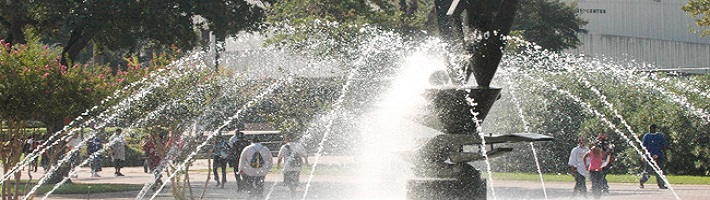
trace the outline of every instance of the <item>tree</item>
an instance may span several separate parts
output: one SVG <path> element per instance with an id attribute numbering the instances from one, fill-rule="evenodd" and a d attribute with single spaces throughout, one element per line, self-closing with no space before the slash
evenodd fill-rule
<path id="1" fill-rule="evenodd" d="M 710 29 L 706 27 L 710 27 L 710 0 L 689 0 L 687 4 L 682 7 L 682 10 L 691 15 L 695 20 L 696 25 L 702 29 L 706 29 L 701 32 L 702 36 L 710 35 Z M 695 32 L 698 30 L 692 29 L 690 30 Z"/>
<path id="2" fill-rule="evenodd" d="M 63 41 L 62 59 L 61 63 L 69 65 L 90 42 L 113 51 L 125 51 L 129 53 L 135 53 L 145 47 L 176 47 L 180 49 L 189 49 L 199 45 L 200 34 L 195 30 L 195 26 L 212 31 L 222 40 L 228 35 L 235 35 L 240 31 L 247 31 L 255 29 L 263 18 L 264 13 L 262 9 L 242 0 L 224 0 L 205 4 L 200 1 L 185 1 L 165 0 L 147 1 L 133 0 L 111 1 L 73 1 L 39 0 L 33 2 L 14 0 L 3 2 L 0 6 L 0 25 L 6 32 L 6 41 L 13 43 L 25 43 L 24 38 L 26 31 L 31 30 L 36 31 L 41 37 L 51 37 L 55 40 Z M 198 24 L 194 21 L 198 16 L 207 19 Z"/>
<path id="3" fill-rule="evenodd" d="M 362 25 L 373 25 L 380 28 L 414 36 L 424 30 L 430 31 L 435 29 L 436 20 L 433 16 L 434 5 L 432 1 L 381 0 L 363 1 L 340 1 L 336 3 L 325 1 L 312 1 L 286 1 L 275 3 L 273 7 L 273 14 L 269 15 L 267 21 L 274 25 L 288 24 L 286 31 L 277 31 L 275 37 L 270 40 L 272 44 L 288 43 L 299 49 L 314 49 L 306 47 L 313 43 L 322 43 L 335 44 L 329 48 L 316 50 L 331 53 L 335 50 L 344 49 L 337 46 L 347 46 L 353 43 Z M 562 3 L 557 0 L 520 1 L 521 7 L 517 13 L 512 30 L 514 34 L 520 33 L 527 40 L 536 43 L 544 48 L 557 51 L 578 46 L 580 42 L 576 34 L 586 32 L 580 27 L 587 23 L 578 16 L 574 5 Z M 323 42 L 332 39 L 336 42 Z"/>
<path id="4" fill-rule="evenodd" d="M 120 71 L 112 73 L 109 67 L 102 66 L 92 67 L 75 65 L 68 67 L 59 63 L 59 50 L 38 44 L 36 40 L 30 40 L 27 45 L 17 44 L 1 43 L 0 60 L 0 118 L 9 125 L 9 129 L 2 131 L 3 143 L 0 153 L 0 159 L 6 173 L 18 163 L 22 153 L 20 148 L 25 138 L 33 134 L 28 132 L 25 128 L 25 122 L 36 121 L 42 122 L 48 126 L 48 133 L 53 134 L 63 127 L 62 120 L 68 116 L 77 116 L 109 95 L 115 90 L 145 74 L 144 71 L 151 68 L 129 67 L 129 71 Z M 6 195 L 11 184 L 3 184 L 3 196 Z M 54 177 L 62 178 L 64 172 L 59 171 Z M 20 176 L 19 171 L 16 175 L 17 180 Z M 61 151 L 61 147 L 53 149 Z"/>
<path id="5" fill-rule="evenodd" d="M 391 1 L 325 0 L 305 0 L 303 1 L 279 1 L 272 6 L 272 12 L 266 20 L 275 28 L 274 37 L 270 39 L 269 43 L 278 45 L 287 44 L 296 49 L 306 49 L 317 54 L 328 55 L 347 55 L 350 47 L 354 45 L 362 34 L 359 30 L 366 24 L 373 24 L 385 28 L 390 28 L 399 22 L 394 15 L 395 11 Z"/>
<path id="6" fill-rule="evenodd" d="M 581 44 L 577 34 L 587 32 L 581 27 L 587 23 L 577 15 L 576 9 L 576 5 L 563 3 L 558 0 L 530 0 L 528 1 L 521 1 L 521 8 L 516 17 L 516 21 L 512 29 L 520 32 L 524 39 L 535 43 L 548 50 L 559 51 L 566 49 L 573 48 Z"/>

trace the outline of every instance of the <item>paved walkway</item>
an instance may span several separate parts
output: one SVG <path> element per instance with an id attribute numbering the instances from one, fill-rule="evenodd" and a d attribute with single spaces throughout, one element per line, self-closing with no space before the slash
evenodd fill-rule
<path id="1" fill-rule="evenodd" d="M 389 188 L 393 185 L 390 181 L 383 183 L 373 179 L 351 175 L 334 176 L 330 175 L 314 175 L 306 192 L 306 182 L 309 178 L 308 172 L 303 172 L 301 176 L 301 185 L 295 195 L 290 193 L 287 188 L 281 185 L 282 174 L 271 174 L 266 177 L 265 192 L 269 199 L 305 199 L 324 199 L 405 199 L 403 187 Z M 542 189 L 542 183 L 525 181 L 494 181 L 488 189 L 488 199 L 512 200 L 523 199 L 585 199 L 572 197 L 571 194 L 573 183 L 565 182 L 545 182 L 545 190 Z M 618 184 L 610 184 L 610 192 L 603 195 L 601 199 L 618 200 L 637 200 L 676 199 L 673 191 L 677 193 L 679 199 L 690 200 L 710 199 L 710 185 L 673 185 L 674 190 L 668 189 L 664 190 L 658 189 L 652 184 L 647 184 L 646 189 L 639 189 L 637 184 Z M 193 194 L 198 199 L 203 189 L 206 189 L 204 199 L 247 199 L 247 195 L 236 191 L 233 175 L 228 173 L 228 182 L 224 188 L 215 187 L 215 182 L 210 180 L 208 187 L 204 188 L 207 172 L 190 172 Z M 127 176 L 119 177 L 112 176 L 113 168 L 105 167 L 101 177 L 94 178 L 90 177 L 88 169 L 82 169 L 79 173 L 79 177 L 72 180 L 78 183 L 119 183 L 144 184 L 152 181 L 152 175 L 144 173 L 142 167 L 128 167 L 121 171 Z M 69 195 L 53 194 L 47 199 L 136 199 L 138 191 L 108 193 L 85 195 Z M 327 165 L 349 163 L 353 163 L 354 159 L 347 157 L 322 157 L 318 165 Z M 168 186 L 156 195 L 155 199 L 174 199 L 171 195 Z M 192 165 L 191 170 L 203 169 L 207 168 L 206 160 L 199 160 Z M 149 190 L 143 199 L 151 199 L 153 192 Z M 401 181 L 396 177 L 392 177 L 393 182 Z M 34 174 L 35 178 L 43 174 L 39 172 Z"/>

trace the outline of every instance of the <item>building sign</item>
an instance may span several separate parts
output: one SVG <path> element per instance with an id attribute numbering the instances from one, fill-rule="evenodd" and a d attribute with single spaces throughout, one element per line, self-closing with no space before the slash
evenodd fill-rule
<path id="1" fill-rule="evenodd" d="M 578 13 L 585 14 L 587 13 L 592 14 L 606 14 L 606 9 L 589 9 L 579 8 L 577 9 Z"/>

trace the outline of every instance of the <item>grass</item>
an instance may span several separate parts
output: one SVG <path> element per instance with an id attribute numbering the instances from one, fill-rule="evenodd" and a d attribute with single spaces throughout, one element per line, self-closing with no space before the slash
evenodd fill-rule
<path id="1" fill-rule="evenodd" d="M 79 194 L 102 193 L 116 192 L 133 191 L 137 191 L 143 189 L 143 184 L 82 184 L 75 183 L 71 184 L 64 184 L 55 190 L 52 194 Z M 19 185 L 21 195 L 28 192 L 36 185 L 36 181 L 32 181 L 25 189 L 25 185 L 26 181 L 22 181 Z M 44 184 L 38 188 L 36 194 L 40 195 L 48 192 L 53 189 L 54 185 L 48 185 Z M 9 183 L 14 185 L 14 180 Z"/>
<path id="2" fill-rule="evenodd" d="M 666 176 L 671 184 L 683 184 L 706 185 L 710 185 L 710 176 L 696 176 L 674 175 L 668 175 Z M 540 178 L 538 174 L 526 173 L 493 173 L 493 180 L 510 180 L 533 181 L 540 181 Z M 607 180 L 612 183 L 638 183 L 640 177 L 639 175 L 623 174 L 607 174 Z M 574 178 L 570 175 L 564 174 L 543 174 L 543 178 L 545 181 L 558 182 L 574 182 Z M 648 184 L 655 184 L 655 177 L 651 177 L 647 183 Z M 485 174 L 484 177 L 488 177 Z"/>
<path id="3" fill-rule="evenodd" d="M 107 184 L 64 184 L 52 193 L 55 194 L 79 194 L 102 193 L 114 192 L 135 191 L 142 190 L 143 184 Z M 667 177 L 672 184 L 710 185 L 710 176 L 696 176 L 668 175 Z M 528 173 L 493 173 L 493 180 L 507 180 L 530 181 L 537 182 L 541 180 L 538 174 Z M 318 167 L 314 174 L 319 175 L 345 175 L 354 174 L 354 168 L 348 166 L 328 165 L 324 165 Z M 606 179 L 612 183 L 638 183 L 639 175 L 621 175 L 609 174 Z M 574 182 L 573 176 L 565 174 L 543 174 L 543 180 L 551 182 Z M 42 185 L 37 191 L 38 195 L 44 194 L 52 189 L 55 185 Z M 22 194 L 25 194 L 25 180 L 19 186 Z M 302 172 L 310 174 L 311 166 L 305 166 Z M 646 184 L 655 184 L 655 177 L 651 177 Z M 35 180 L 28 185 L 27 192 L 36 184 Z M 212 172 L 205 169 L 191 170 L 193 172 Z M 271 171 L 272 175 L 278 172 L 274 167 Z M 228 173 L 232 174 L 233 168 L 228 168 Z M 487 174 L 483 174 L 482 177 L 487 177 Z M 14 184 L 14 181 L 10 181 L 10 184 Z"/>

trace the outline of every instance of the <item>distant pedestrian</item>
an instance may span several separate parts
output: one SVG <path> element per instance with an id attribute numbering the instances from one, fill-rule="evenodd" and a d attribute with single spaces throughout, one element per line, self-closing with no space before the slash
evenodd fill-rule
<path id="1" fill-rule="evenodd" d="M 283 178 L 284 185 L 288 186 L 291 192 L 294 193 L 299 184 L 299 179 L 303 164 L 304 163 L 308 166 L 307 153 L 305 147 L 301 144 L 297 142 L 291 142 L 288 136 L 285 139 L 286 143 L 282 145 L 278 154 L 277 169 L 282 167 L 281 166 L 282 161 L 284 161 L 284 165 L 283 172 L 284 180 Z"/>
<path id="2" fill-rule="evenodd" d="M 246 184 L 245 179 L 246 175 L 239 174 L 239 162 L 241 157 L 241 153 L 245 148 L 251 144 L 244 136 L 244 134 L 242 131 L 238 131 L 230 138 L 229 147 L 230 151 L 229 156 L 230 158 L 228 159 L 230 164 L 233 168 L 234 173 L 238 191 L 242 191 L 246 189 Z"/>
<path id="3" fill-rule="evenodd" d="M 37 149 L 39 143 L 35 137 L 37 137 L 33 135 L 33 136 L 27 138 L 27 139 L 23 145 L 22 150 L 25 156 L 26 157 L 33 153 L 35 149 Z M 31 160 L 28 166 L 28 172 L 32 172 L 32 171 L 36 172 L 38 167 L 38 157 L 35 157 L 35 158 Z"/>
<path id="4" fill-rule="evenodd" d="M 599 199 L 601 196 L 603 188 L 603 171 L 602 173 L 604 162 L 604 153 L 599 145 L 594 145 L 590 150 L 583 158 L 583 161 L 588 170 L 590 174 L 590 178 L 592 183 L 592 194 L 595 199 Z"/>
<path id="5" fill-rule="evenodd" d="M 578 146 L 574 147 L 570 153 L 568 164 L 570 167 L 570 172 L 575 179 L 574 195 L 580 194 L 586 197 L 587 188 L 586 185 L 586 177 L 590 175 L 586 167 L 585 162 L 583 159 L 584 157 L 590 150 L 586 145 L 586 140 L 579 138 L 578 141 Z"/>
<path id="6" fill-rule="evenodd" d="M 82 140 L 78 133 L 74 133 L 74 134 L 70 136 L 71 137 L 67 139 L 66 148 L 67 155 L 65 156 L 70 156 L 70 165 L 71 169 L 73 169 L 77 167 L 80 163 L 80 150 L 77 148 L 80 148 Z M 74 172 L 74 174 L 69 177 L 73 178 L 78 178 L 78 174 Z"/>
<path id="7" fill-rule="evenodd" d="M 257 137 L 253 137 L 251 140 L 251 144 L 244 149 L 240 154 L 239 167 L 239 174 L 246 175 L 245 180 L 250 198 L 257 199 L 263 198 L 263 192 L 264 178 L 269 172 L 272 166 L 273 158 L 270 151 L 267 147 L 262 145 Z"/>
<path id="8" fill-rule="evenodd" d="M 216 186 L 223 188 L 225 183 L 227 182 L 226 177 L 226 169 L 228 153 L 228 142 L 222 136 L 217 136 L 215 140 L 213 151 L 213 169 L 214 179 L 217 183 Z M 220 177 L 218 173 L 219 168 L 221 168 L 222 176 L 220 182 Z"/>
<path id="9" fill-rule="evenodd" d="M 102 171 L 102 157 L 99 151 L 103 148 L 103 144 L 101 140 L 99 134 L 101 134 L 97 132 L 95 136 L 88 140 L 87 152 L 90 158 L 92 158 L 91 165 L 91 177 L 102 177 L 97 173 L 101 171 Z"/>
<path id="10" fill-rule="evenodd" d="M 114 134 L 110 137 L 109 141 L 110 147 L 110 152 L 112 157 L 115 170 L 114 176 L 124 176 L 121 172 L 121 168 L 123 167 L 125 160 L 126 143 L 124 137 L 122 133 L 122 129 L 117 129 Z"/>
<path id="11" fill-rule="evenodd" d="M 643 135 L 642 142 L 643 147 L 647 150 L 649 154 L 644 155 L 643 159 L 644 165 L 644 169 L 641 178 L 639 182 L 639 187 L 644 189 L 644 184 L 649 178 L 651 173 L 655 174 L 657 183 L 660 189 L 667 189 L 664 181 L 661 176 L 662 175 L 665 162 L 665 155 L 664 151 L 668 149 L 668 144 L 665 138 L 663 133 L 657 130 L 657 126 L 653 124 L 649 126 L 649 131 Z M 652 166 L 654 161 L 658 168 L 658 172 L 655 171 Z"/>
<path id="12" fill-rule="evenodd" d="M 155 144 L 156 140 L 152 134 L 147 134 L 145 140 L 145 141 L 142 147 L 146 158 L 147 165 L 148 171 L 154 175 L 154 185 L 150 188 L 154 191 L 161 187 L 162 183 L 162 168 L 159 168 L 162 160 L 162 157 L 159 152 Z"/>

